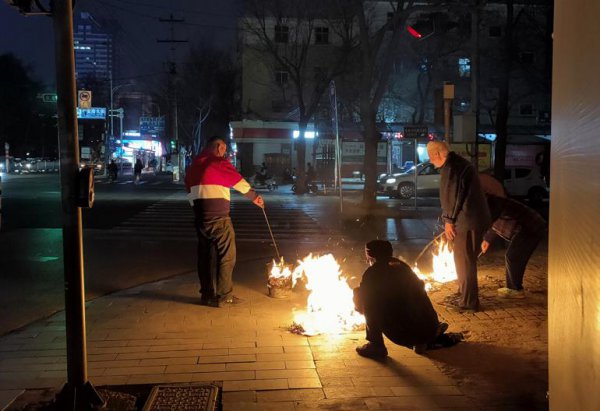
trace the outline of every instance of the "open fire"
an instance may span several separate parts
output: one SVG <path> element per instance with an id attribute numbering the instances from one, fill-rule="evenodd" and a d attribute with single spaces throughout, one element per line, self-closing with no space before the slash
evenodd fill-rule
<path id="1" fill-rule="evenodd" d="M 272 262 L 268 281 L 270 287 L 293 288 L 300 279 L 305 282 L 305 286 L 309 293 L 305 310 L 294 312 L 294 325 L 290 328 L 294 332 L 307 335 L 330 334 L 337 334 L 347 331 L 357 330 L 365 324 L 364 316 L 354 310 L 353 292 L 333 255 L 314 256 L 310 253 L 293 269 L 282 260 Z M 416 265 L 413 270 L 425 283 L 425 288 L 428 292 L 436 288 L 436 284 L 452 281 L 457 278 L 452 252 L 446 242 L 440 241 L 433 253 L 433 268 L 431 274 L 423 274 Z"/>
<path id="2" fill-rule="evenodd" d="M 428 292 L 435 288 L 436 284 L 446 283 L 457 279 L 456 269 L 454 261 L 453 252 L 449 249 L 449 245 L 446 241 L 440 240 L 437 244 L 437 250 L 433 250 L 432 272 L 428 274 L 422 273 L 415 263 L 413 270 L 417 275 L 417 276 L 425 282 L 425 289 Z"/>

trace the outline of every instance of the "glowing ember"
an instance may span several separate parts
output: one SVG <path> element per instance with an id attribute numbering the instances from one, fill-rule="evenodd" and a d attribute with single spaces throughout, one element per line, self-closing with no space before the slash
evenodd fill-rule
<path id="1" fill-rule="evenodd" d="M 310 254 L 300 262 L 292 275 L 295 283 L 298 278 L 304 278 L 306 282 L 306 288 L 310 293 L 308 297 L 306 311 L 296 312 L 294 316 L 294 323 L 301 326 L 305 335 L 315 335 L 323 333 L 335 334 L 356 329 L 365 323 L 364 317 L 354 310 L 353 293 L 342 273 L 339 265 L 331 254 L 314 257 Z"/>
<path id="2" fill-rule="evenodd" d="M 435 283 L 444 283 L 456 280 L 457 278 L 456 270 L 452 251 L 450 251 L 448 243 L 444 241 L 440 241 L 436 250 L 433 251 L 433 260 L 432 264 L 433 268 L 433 272 L 429 274 L 422 273 L 416 265 L 413 269 L 419 278 L 425 282 L 425 290 L 428 292 L 433 289 Z"/>

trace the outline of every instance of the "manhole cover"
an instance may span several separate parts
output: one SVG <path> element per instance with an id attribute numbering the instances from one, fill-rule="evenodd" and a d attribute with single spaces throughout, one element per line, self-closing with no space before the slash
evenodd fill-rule
<path id="1" fill-rule="evenodd" d="M 216 409 L 217 397 L 219 388 L 214 385 L 160 385 L 153 388 L 142 411 L 213 411 Z"/>

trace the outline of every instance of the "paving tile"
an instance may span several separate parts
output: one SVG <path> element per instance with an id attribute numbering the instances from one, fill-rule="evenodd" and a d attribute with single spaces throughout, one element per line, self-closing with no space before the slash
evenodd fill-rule
<path id="1" fill-rule="evenodd" d="M 313 356 L 309 353 L 296 353 L 270 354 L 266 354 L 258 353 L 256 355 L 257 361 L 274 361 L 278 360 L 289 361 L 313 361 Z"/>
<path id="2" fill-rule="evenodd" d="M 235 402 L 256 402 L 257 397 L 257 393 L 254 391 L 239 391 L 235 392 L 234 391 L 230 392 L 224 392 L 222 395 L 222 403 Z"/>
<path id="3" fill-rule="evenodd" d="M 255 380 L 255 371 L 243 370 L 245 371 L 226 371 L 218 372 L 200 373 L 196 373 L 192 374 L 192 381 L 232 381 L 251 380 Z"/>
<path id="4" fill-rule="evenodd" d="M 139 361 L 139 366 L 163 365 L 188 365 L 197 364 L 198 360 L 197 356 L 192 357 L 188 357 L 166 358 L 156 358 L 136 360 L 130 360 L 133 361 Z"/>
<path id="5" fill-rule="evenodd" d="M 285 361 L 285 368 L 288 369 L 295 369 L 312 368 L 316 368 L 315 362 L 311 360 L 301 360 L 299 361 Z"/>
<path id="6" fill-rule="evenodd" d="M 150 374 L 161 374 L 165 372 L 166 366 L 149 366 L 145 367 L 139 366 L 134 367 L 129 367 L 113 368 L 107 369 L 104 375 L 108 376 L 109 375 L 127 375 Z"/>
<path id="7" fill-rule="evenodd" d="M 219 355 L 217 356 L 209 356 L 199 357 L 198 362 L 199 364 L 216 363 L 224 363 L 247 362 L 256 362 L 257 360 L 256 355 Z"/>
<path id="8" fill-rule="evenodd" d="M 205 372 L 209 372 L 226 371 L 226 365 L 222 363 L 220 364 L 194 364 L 172 365 L 167 365 L 165 373 L 188 373 Z"/>
<path id="9" fill-rule="evenodd" d="M 255 390 L 257 391 L 268 390 L 288 390 L 288 383 L 287 379 L 273 379 L 271 380 L 258 380 L 236 381 L 223 381 L 223 389 L 225 392 L 232 391 Z"/>
<path id="10" fill-rule="evenodd" d="M 89 379 L 96 388 L 100 386 L 111 385 L 123 385 L 127 383 L 130 377 L 131 376 L 96 376 Z"/>
<path id="11" fill-rule="evenodd" d="M 307 388 L 321 388 L 322 386 L 320 379 L 317 377 L 313 377 L 307 378 L 301 377 L 303 378 L 288 378 L 288 384 L 289 388 L 296 388 L 300 389 Z"/>
<path id="12" fill-rule="evenodd" d="M 409 397 L 403 396 L 405 397 L 379 397 L 365 398 L 364 401 L 369 410 L 394 410 L 405 409 L 430 410 L 432 411 L 441 409 L 433 400 L 421 396 L 415 397 L 416 396 Z"/>
<path id="13" fill-rule="evenodd" d="M 291 411 L 295 411 L 295 402 L 281 402 L 276 404 L 266 403 L 244 402 L 230 402 L 223 404 L 223 410 L 226 411 Z"/>
<path id="14" fill-rule="evenodd" d="M 415 387 L 411 386 L 399 387 L 394 386 L 390 387 L 395 396 L 428 395 L 442 395 L 446 396 L 457 395 L 462 395 L 458 387 L 454 386 L 426 386 Z"/>
<path id="15" fill-rule="evenodd" d="M 151 374 L 147 375 L 133 375 L 128 378 L 126 384 L 152 384 L 175 383 L 187 383 L 192 382 L 192 378 L 193 374 Z"/>
<path id="16" fill-rule="evenodd" d="M 351 377 L 321 377 L 320 380 L 323 387 L 345 387 L 351 390 L 354 385 Z"/>
<path id="17" fill-rule="evenodd" d="M 229 355 L 244 354 L 259 354 L 257 353 L 266 354 L 270 354 L 283 353 L 283 346 L 267 346 L 263 347 L 259 347 L 239 348 L 229 348 Z"/>
<path id="18" fill-rule="evenodd" d="M 288 378 L 318 378 L 317 370 L 311 369 L 286 369 L 282 370 L 260 370 L 256 371 L 256 379 L 265 379 Z"/>
<path id="19" fill-rule="evenodd" d="M 268 370 L 285 369 L 286 367 L 284 361 L 264 361 L 260 362 L 256 362 L 236 363 L 226 363 L 226 370 L 230 371 L 237 370 Z"/>
<path id="20" fill-rule="evenodd" d="M 324 387 L 323 390 L 325 394 L 326 398 L 330 399 L 335 398 L 356 398 L 371 397 L 375 396 L 375 391 L 370 387 L 354 387 L 350 390 L 345 387 Z"/>
<path id="21" fill-rule="evenodd" d="M 258 402 L 263 403 L 275 402 L 294 401 L 316 401 L 325 398 L 323 391 L 324 390 L 311 388 L 312 389 L 294 389 L 290 388 L 289 390 L 281 391 L 262 391 L 256 393 L 256 398 Z"/>
<path id="22" fill-rule="evenodd" d="M 313 410 L 317 409 L 330 410 L 337 410 L 360 411 L 369 410 L 363 399 L 357 398 L 353 398 L 351 399 L 324 399 L 316 401 L 306 401 L 296 402 L 296 411 Z"/>

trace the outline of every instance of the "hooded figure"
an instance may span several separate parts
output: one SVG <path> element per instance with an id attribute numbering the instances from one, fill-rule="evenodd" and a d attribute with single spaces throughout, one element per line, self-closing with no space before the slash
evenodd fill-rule
<path id="1" fill-rule="evenodd" d="M 357 311 L 365 315 L 366 323 L 366 339 L 370 342 L 356 349 L 359 355 L 372 358 L 383 358 L 387 356 L 387 350 L 384 344 L 383 335 L 396 344 L 411 348 L 420 353 L 441 334 L 447 329 L 447 324 L 439 322 L 438 317 L 426 293 L 423 283 L 407 264 L 393 257 L 393 250 L 389 241 L 375 240 L 366 244 L 366 256 L 370 266 L 364 273 L 359 287 L 354 290 L 354 300 Z"/>

